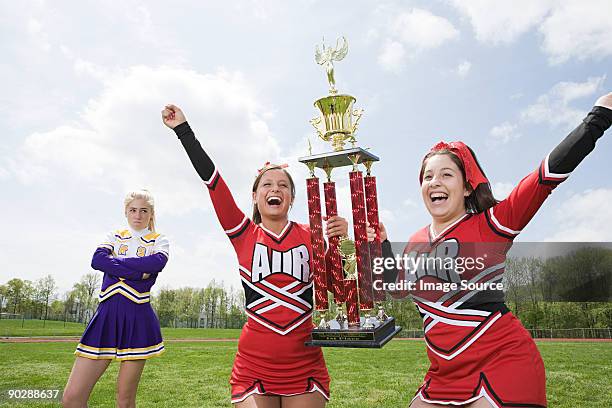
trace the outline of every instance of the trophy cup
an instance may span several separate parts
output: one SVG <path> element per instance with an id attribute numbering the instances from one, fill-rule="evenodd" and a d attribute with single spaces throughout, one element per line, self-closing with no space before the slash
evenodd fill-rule
<path id="1" fill-rule="evenodd" d="M 350 95 L 338 94 L 335 84 L 333 61 L 341 61 L 348 53 L 348 43 L 343 37 L 338 39 L 335 48 L 323 46 L 316 48 L 315 62 L 325 67 L 329 86 L 329 95 L 317 100 L 314 104 L 321 114 L 311 121 L 319 137 L 332 145 L 333 151 L 314 155 L 309 150 L 309 155 L 298 159 L 310 169 L 310 176 L 307 180 L 307 189 L 312 248 L 312 266 L 315 288 L 315 307 L 323 317 L 312 333 L 312 339 L 305 345 L 343 347 L 380 348 L 402 329 L 395 325 L 395 319 L 386 315 L 380 303 L 386 297 L 383 291 L 373 292 L 371 258 L 381 256 L 381 248 L 376 187 L 376 178 L 370 174 L 372 165 L 380 159 L 370 152 L 356 145 L 355 132 L 363 111 L 352 107 L 357 99 Z M 323 236 L 319 178 L 315 174 L 316 167 L 324 170 L 328 179 L 324 184 L 325 209 L 327 217 L 337 216 L 337 208 L 335 182 L 331 178 L 332 169 L 353 166 L 349 175 L 354 233 L 355 240 L 333 237 L 329 239 L 329 248 L 326 254 Z M 326 313 L 329 309 L 328 290 L 332 295 L 338 314 L 334 319 L 326 320 Z M 377 234 L 374 242 L 368 243 L 366 226 L 367 221 Z M 365 178 L 359 168 L 360 163 L 364 165 L 367 172 Z M 375 315 L 371 314 L 376 301 L 379 309 Z M 345 148 L 347 141 L 352 146 Z M 343 312 L 346 304 L 346 316 Z M 360 312 L 367 313 L 361 317 Z"/>

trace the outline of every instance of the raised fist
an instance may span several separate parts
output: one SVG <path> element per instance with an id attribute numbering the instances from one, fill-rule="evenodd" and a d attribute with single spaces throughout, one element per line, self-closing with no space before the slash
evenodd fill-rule
<path id="1" fill-rule="evenodd" d="M 173 129 L 182 123 L 186 122 L 186 118 L 181 109 L 174 105 L 170 104 L 165 106 L 161 113 L 163 122 L 169 128 Z"/>
<path id="2" fill-rule="evenodd" d="M 612 93 L 608 93 L 608 94 L 602 96 L 596 101 L 595 106 L 601 106 L 612 110 Z"/>

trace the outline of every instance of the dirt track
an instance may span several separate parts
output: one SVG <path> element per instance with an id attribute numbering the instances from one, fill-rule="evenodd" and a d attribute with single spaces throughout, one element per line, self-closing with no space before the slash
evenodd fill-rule
<path id="1" fill-rule="evenodd" d="M 54 342 L 77 343 L 81 337 L 0 337 L 0 343 L 47 343 Z M 612 343 L 612 339 L 583 339 L 561 338 L 543 338 L 541 339 L 536 339 L 537 342 L 585 342 L 589 343 L 594 342 L 608 342 Z M 208 338 L 204 339 L 192 338 L 187 338 L 183 339 L 169 339 L 165 340 L 166 343 L 179 342 L 236 342 L 238 338 L 226 338 L 212 339 Z M 422 341 L 422 338 L 397 338 L 393 340 L 408 341 Z"/>

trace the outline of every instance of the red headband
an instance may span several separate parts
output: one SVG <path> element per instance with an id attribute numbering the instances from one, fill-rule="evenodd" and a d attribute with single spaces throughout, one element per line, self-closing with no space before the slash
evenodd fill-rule
<path id="1" fill-rule="evenodd" d="M 258 169 L 258 174 L 260 174 L 265 171 L 270 169 L 272 167 L 287 168 L 288 166 L 288 164 L 287 163 L 281 164 L 272 164 L 268 161 L 267 161 L 262 168 Z"/>
<path id="2" fill-rule="evenodd" d="M 488 180 L 482 171 L 476 159 L 467 145 L 460 141 L 447 143 L 442 141 L 432 147 L 429 153 L 436 152 L 442 150 L 449 150 L 459 158 L 463 164 L 465 171 L 466 180 L 473 190 L 479 185 L 483 183 L 489 184 Z M 420 176 L 420 182 L 422 185 L 422 173 Z"/>

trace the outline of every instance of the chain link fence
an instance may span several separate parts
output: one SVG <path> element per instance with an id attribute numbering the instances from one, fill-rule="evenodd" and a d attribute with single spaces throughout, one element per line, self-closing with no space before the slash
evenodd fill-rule
<path id="1" fill-rule="evenodd" d="M 527 329 L 534 339 L 543 339 L 547 338 L 556 339 L 612 339 L 612 328 L 580 328 L 560 329 L 543 328 L 539 329 Z M 399 333 L 398 337 L 407 338 L 423 338 L 424 334 L 422 329 L 404 329 Z"/>

